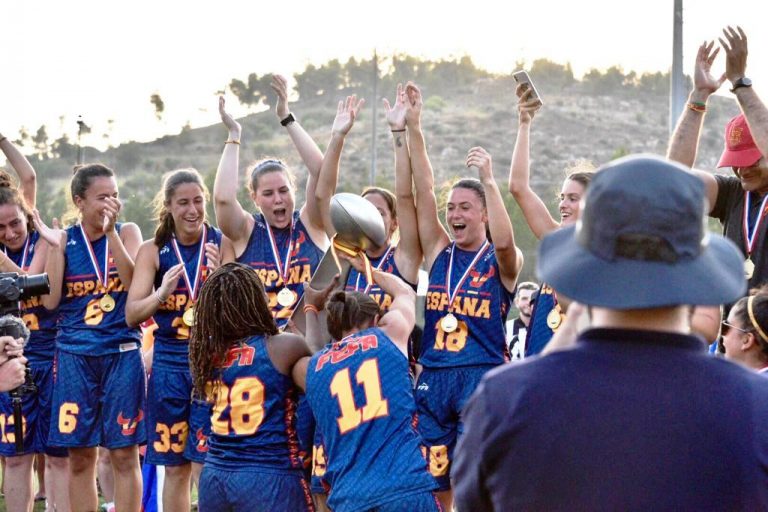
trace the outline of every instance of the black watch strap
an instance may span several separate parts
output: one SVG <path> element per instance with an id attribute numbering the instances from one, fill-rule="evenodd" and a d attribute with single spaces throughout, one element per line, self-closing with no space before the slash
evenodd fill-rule
<path id="1" fill-rule="evenodd" d="M 281 120 L 280 123 L 284 127 L 296 121 L 295 116 L 291 113 L 289 113 L 288 116 Z"/>
<path id="2" fill-rule="evenodd" d="M 729 90 L 733 93 L 738 89 L 744 87 L 752 87 L 752 82 L 749 78 L 745 77 L 741 77 L 733 82 L 733 87 Z"/>

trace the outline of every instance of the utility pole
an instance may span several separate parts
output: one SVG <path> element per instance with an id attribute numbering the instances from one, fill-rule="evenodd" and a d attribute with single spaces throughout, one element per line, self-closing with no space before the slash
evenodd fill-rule
<path id="1" fill-rule="evenodd" d="M 84 149 L 82 143 L 82 135 L 85 131 L 85 124 L 81 115 L 79 115 L 77 119 L 78 130 L 77 135 L 77 144 L 78 148 L 77 151 L 77 165 L 82 165 L 84 161 Z"/>
<path id="2" fill-rule="evenodd" d="M 374 50 L 373 59 L 373 84 L 372 107 L 372 121 L 371 156 L 370 183 L 371 186 L 375 186 L 377 158 L 377 148 L 376 139 L 377 131 L 376 129 L 378 121 L 377 116 L 378 92 L 379 71 L 378 66 L 378 59 L 376 50 Z"/>
<path id="3" fill-rule="evenodd" d="M 684 107 L 686 100 L 684 86 L 683 63 L 683 52 L 682 48 L 683 38 L 683 0 L 674 0 L 673 35 L 673 53 L 672 68 L 670 76 L 671 83 L 670 94 L 669 128 L 670 136 L 673 132 L 677 121 Z"/>

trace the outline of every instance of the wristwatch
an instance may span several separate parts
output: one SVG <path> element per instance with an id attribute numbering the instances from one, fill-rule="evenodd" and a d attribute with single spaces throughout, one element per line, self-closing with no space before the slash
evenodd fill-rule
<path id="1" fill-rule="evenodd" d="M 738 89 L 744 87 L 750 87 L 752 86 L 752 82 L 749 78 L 745 77 L 742 77 L 732 82 L 733 87 L 729 90 L 733 93 Z"/>
<path id="2" fill-rule="evenodd" d="M 286 117 L 280 121 L 280 124 L 285 127 L 292 123 L 296 121 L 295 116 L 291 113 L 289 113 L 287 117 Z"/>

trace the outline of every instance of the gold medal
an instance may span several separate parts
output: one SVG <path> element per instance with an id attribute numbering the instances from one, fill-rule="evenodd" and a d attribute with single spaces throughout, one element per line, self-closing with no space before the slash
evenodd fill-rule
<path id="1" fill-rule="evenodd" d="M 755 265 L 751 259 L 751 256 L 746 259 L 744 263 L 744 267 L 745 275 L 746 279 L 750 279 L 753 277 L 755 269 Z"/>
<path id="2" fill-rule="evenodd" d="M 440 320 L 440 326 L 443 331 L 447 333 L 452 333 L 457 329 L 458 325 L 458 321 L 456 317 L 452 313 L 448 313 L 447 315 Z"/>
<path id="3" fill-rule="evenodd" d="M 547 324 L 550 329 L 554 331 L 558 329 L 561 324 L 563 320 L 563 316 L 560 310 L 559 306 L 555 306 L 549 313 L 547 316 Z"/>
<path id="4" fill-rule="evenodd" d="M 115 301 L 109 294 L 105 294 L 99 301 L 98 305 L 100 309 L 104 312 L 109 313 L 115 309 Z"/>
<path id="5" fill-rule="evenodd" d="M 194 309 L 191 307 L 184 312 L 182 319 L 185 325 L 192 327 L 194 323 Z"/>
<path id="6" fill-rule="evenodd" d="M 277 297 L 278 304 L 283 307 L 289 307 L 293 305 L 296 299 L 296 294 L 288 288 L 284 287 L 278 292 Z"/>

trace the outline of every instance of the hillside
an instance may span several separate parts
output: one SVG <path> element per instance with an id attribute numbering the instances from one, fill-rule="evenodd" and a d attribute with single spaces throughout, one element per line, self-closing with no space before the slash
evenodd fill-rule
<path id="1" fill-rule="evenodd" d="M 638 152 L 665 154 L 668 138 L 668 97 L 635 89 L 616 88 L 611 94 L 586 93 L 580 81 L 565 87 L 547 87 L 547 83 L 537 84 L 546 104 L 534 121 L 532 137 L 532 185 L 554 211 L 564 168 L 580 159 L 587 159 L 598 165 L 620 155 Z M 494 170 L 502 191 L 506 191 L 506 180 L 517 127 L 513 81 L 508 77 L 478 79 L 469 85 L 442 88 L 426 87 L 423 125 L 438 184 L 465 174 L 462 163 L 467 150 L 474 145 L 483 145 L 494 157 Z M 227 132 L 218 123 L 208 127 L 184 130 L 178 135 L 165 137 L 149 143 L 126 143 L 102 153 L 92 148 L 86 148 L 86 161 L 100 161 L 116 169 L 120 180 L 125 218 L 139 223 L 146 237 L 152 236 L 151 212 L 148 205 L 157 190 L 164 172 L 182 167 L 193 167 L 203 172 L 210 187 Z M 243 126 L 241 161 L 242 168 L 263 155 L 279 156 L 296 169 L 302 199 L 306 171 L 271 109 L 240 119 Z M 370 180 L 372 106 L 371 100 L 347 139 L 343 157 L 339 191 L 359 192 Z M 34 162 L 40 176 L 40 209 L 46 217 L 59 216 L 65 208 L 66 186 L 73 162 L 55 159 Z M 729 117 L 738 112 L 736 104 L 729 98 L 716 97 L 711 100 L 697 163 L 700 168 L 713 169 L 722 148 L 722 130 Z M 292 111 L 323 149 L 327 142 L 338 96 L 328 94 L 291 104 Z M 376 136 L 377 164 L 376 180 L 378 185 L 393 187 L 393 169 L 390 135 L 379 105 Z M 523 277 L 532 277 L 536 245 L 512 199 L 508 198 L 519 244 L 526 254 L 527 263 Z M 244 205 L 252 206 L 243 188 L 241 199 Z"/>

